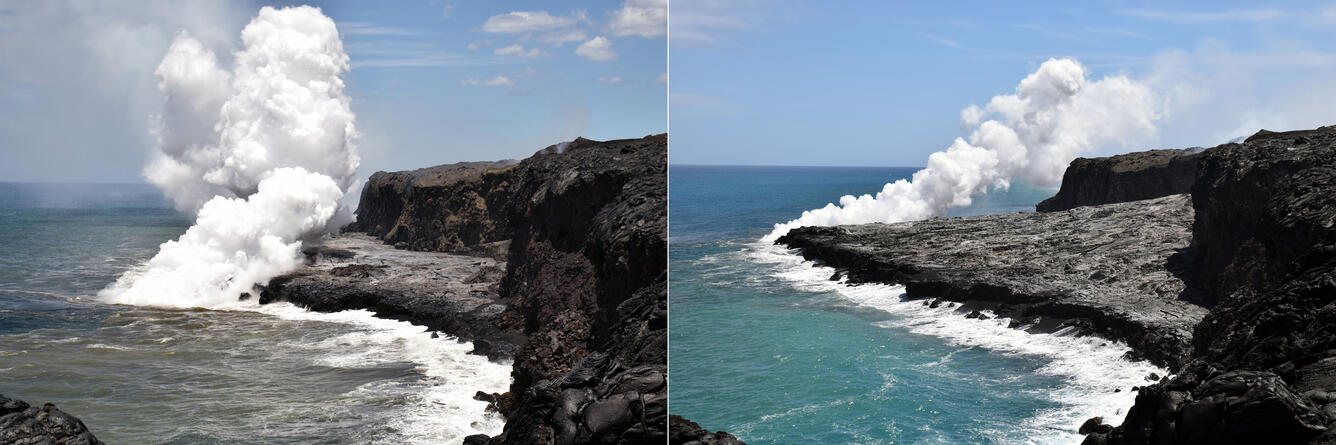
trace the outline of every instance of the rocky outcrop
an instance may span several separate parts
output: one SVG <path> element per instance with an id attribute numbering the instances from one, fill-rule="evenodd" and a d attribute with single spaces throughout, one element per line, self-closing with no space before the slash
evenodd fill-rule
<path id="1" fill-rule="evenodd" d="M 1193 148 L 1177 150 L 1154 150 L 1131 153 L 1101 158 L 1078 158 L 1071 163 L 1065 172 L 1060 189 L 1056 195 L 1037 204 L 1036 209 L 1041 212 L 1049 212 L 1066 210 L 1081 206 L 1096 205 L 1142 200 L 1189 192 L 1194 182 L 1200 149 Z"/>
<path id="2" fill-rule="evenodd" d="M 1122 425 L 1107 434 L 1088 435 L 1087 443 L 1141 444 L 1148 443 L 1231 444 L 1260 443 L 1336 443 L 1336 318 L 1336 158 L 1336 128 L 1326 127 L 1314 130 L 1280 133 L 1262 131 L 1240 144 L 1226 144 L 1207 151 L 1202 158 L 1192 193 L 1196 213 L 1190 259 L 1193 280 L 1200 283 L 1202 299 L 1216 305 L 1196 329 L 1192 361 L 1172 380 L 1143 389 Z"/>
<path id="3" fill-rule="evenodd" d="M 667 183 L 667 136 L 601 142 L 584 139 L 549 147 L 518 163 L 464 163 L 405 172 L 375 173 L 364 187 L 356 224 L 350 227 L 403 249 L 452 253 L 433 257 L 328 243 L 311 253 L 320 258 L 304 271 L 272 280 L 260 297 L 266 301 L 285 299 L 314 309 L 367 308 L 385 316 L 410 320 L 471 339 L 493 354 L 513 343 L 513 380 L 510 393 L 478 395 L 494 402 L 508 419 L 504 431 L 496 437 L 469 436 L 468 443 L 661 443 L 667 439 Z M 383 268 L 381 258 L 406 257 Z"/>
<path id="4" fill-rule="evenodd" d="M 929 297 L 990 305 L 1000 314 L 1019 320 L 1030 320 L 1037 316 L 1065 319 L 1068 326 L 1086 326 L 1103 336 L 1125 341 L 1136 351 L 1162 366 L 1174 366 L 1186 361 L 1191 349 L 1192 330 L 1208 310 L 1188 301 L 1190 293 L 1181 275 L 1179 252 L 1188 246 L 1193 213 L 1189 196 L 1175 195 L 1146 201 L 1083 207 L 1053 213 L 1020 213 L 928 220 L 909 223 L 797 228 L 777 241 L 802 251 L 803 256 L 843 270 L 851 282 L 881 282 L 903 284 L 909 297 Z"/>
<path id="5" fill-rule="evenodd" d="M 82 421 L 58 409 L 55 405 L 48 403 L 41 407 L 34 407 L 21 400 L 11 399 L 0 395 L 0 443 L 18 445 L 103 445 L 86 427 Z"/>
<path id="6" fill-rule="evenodd" d="M 374 173 L 363 187 L 356 221 L 347 227 L 346 231 L 365 232 L 403 249 L 483 255 L 504 259 L 510 233 L 506 212 L 496 207 L 497 202 L 509 199 L 503 184 L 505 175 L 485 175 L 515 165 L 513 161 L 495 162 L 469 162 L 437 166 L 410 171 Z"/>
<path id="7" fill-rule="evenodd" d="M 746 445 L 727 432 L 713 432 L 703 429 L 696 423 L 676 415 L 670 415 L 669 445 Z"/>
<path id="8" fill-rule="evenodd" d="M 525 339 L 518 329 L 502 327 L 501 316 L 510 301 L 499 294 L 499 286 L 506 264 L 489 258 L 442 253 L 398 250 L 364 234 L 349 233 L 304 248 L 309 265 L 295 272 L 274 278 L 260 292 L 260 304 L 285 300 L 313 311 L 334 312 L 354 308 L 371 310 L 380 317 L 407 321 L 472 342 L 476 353 L 496 360 L 512 358 Z"/>

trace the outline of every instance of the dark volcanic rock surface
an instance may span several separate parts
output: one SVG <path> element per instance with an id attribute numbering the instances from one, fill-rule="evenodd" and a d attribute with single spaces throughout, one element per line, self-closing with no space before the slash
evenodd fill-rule
<path id="1" fill-rule="evenodd" d="M 666 259 L 667 135 L 602 142 L 578 139 L 566 145 L 549 147 L 518 163 L 467 163 L 434 167 L 410 172 L 377 173 L 365 184 L 355 229 L 401 248 L 486 256 L 505 260 L 503 274 L 482 274 L 441 291 L 451 297 L 434 299 L 409 292 L 415 285 L 390 285 L 396 290 L 386 293 L 379 274 L 397 273 L 391 281 L 404 281 L 408 270 L 394 272 L 354 256 L 348 265 L 337 261 L 273 280 L 262 298 L 299 300 L 314 308 L 366 307 L 412 321 L 449 319 L 443 329 L 456 335 L 489 338 L 489 331 L 478 326 L 493 326 L 501 333 L 521 333 L 522 345 L 514 354 L 513 383 L 508 394 L 482 396 L 500 401 L 508 420 L 504 432 L 493 438 L 470 436 L 469 443 L 661 443 L 667 439 Z M 439 282 L 458 283 L 459 274 L 451 272 Z M 325 245 L 329 253 L 354 249 Z M 484 258 L 463 260 L 489 264 Z"/>
<path id="2" fill-rule="evenodd" d="M 731 434 L 724 432 L 711 432 L 702 428 L 696 423 L 673 414 L 670 418 L 670 445 L 746 445 Z"/>
<path id="3" fill-rule="evenodd" d="M 503 260 L 510 235 L 505 213 L 489 206 L 490 192 L 505 192 L 497 189 L 497 177 L 484 174 L 512 166 L 515 162 L 466 162 L 398 172 L 375 172 L 364 185 L 357 213 L 357 221 L 347 227 L 348 231 L 365 232 L 405 249 L 487 255 Z"/>
<path id="4" fill-rule="evenodd" d="M 1173 380 L 1143 389 L 1124 423 L 1108 434 L 1089 436 L 1088 442 L 1124 444 L 1167 443 L 1216 444 L 1279 443 L 1336 443 L 1336 241 L 1336 128 L 1326 127 L 1314 130 L 1280 133 L 1262 131 L 1240 144 L 1225 144 L 1204 153 L 1192 192 L 1196 216 L 1192 246 L 1193 280 L 1199 282 L 1203 299 L 1216 305 L 1196 329 L 1193 359 Z"/>
<path id="5" fill-rule="evenodd" d="M 7 398 L 0 394 L 0 444 L 25 445 L 102 445 L 80 420 L 58 409 L 52 404 L 48 403 L 41 407 L 30 406 L 24 401 Z"/>
<path id="6" fill-rule="evenodd" d="M 801 250 L 804 256 L 846 270 L 850 281 L 902 283 L 910 296 L 1001 303 L 1011 306 L 1013 318 L 1035 316 L 1089 319 L 1097 332 L 1126 342 L 1155 363 L 1171 366 L 1182 362 L 1189 355 L 1192 330 L 1208 310 L 1184 300 L 1185 282 L 1174 273 L 1178 253 L 1188 245 L 1193 214 L 1188 195 L 1176 195 L 1152 200 L 1078 208 L 1062 212 L 1004 214 L 919 221 L 909 223 L 797 228 L 778 241 Z"/>
<path id="7" fill-rule="evenodd" d="M 1196 176 L 1196 165 L 1201 149 L 1181 149 L 1177 150 L 1154 150 L 1131 153 L 1101 158 L 1078 158 L 1071 163 L 1065 172 L 1060 190 L 1056 195 L 1039 203 L 1035 208 L 1041 212 L 1061 211 L 1083 206 L 1127 202 L 1161 197 L 1176 194 L 1189 193 Z"/>
<path id="8" fill-rule="evenodd" d="M 1194 227 L 1193 248 L 1197 257 L 1194 275 L 1200 278 L 1204 297 L 1213 304 L 1238 289 L 1262 291 L 1283 285 L 1294 270 L 1290 263 L 1301 256 L 1311 254 L 1330 241 L 1335 195 L 1331 189 L 1336 149 L 1336 126 L 1321 129 L 1281 133 L 1262 131 L 1240 144 L 1223 144 L 1201 159 L 1200 178 L 1193 186 L 1194 207 L 1199 211 Z"/>
<path id="9" fill-rule="evenodd" d="M 308 309 L 321 312 L 335 312 L 348 309 L 369 309 L 381 317 L 409 321 L 475 343 L 475 352 L 493 359 L 511 358 L 524 340 L 518 330 L 501 328 L 500 316 L 509 302 L 497 292 L 505 264 L 488 258 L 441 253 L 398 250 L 366 235 L 349 233 L 322 242 L 304 249 L 312 263 L 299 271 L 275 278 L 261 291 L 260 302 L 287 301 Z"/>
<path id="10" fill-rule="evenodd" d="M 547 149 L 502 173 L 510 199 L 498 199 L 494 207 L 505 209 L 512 233 L 502 294 L 516 299 L 506 314 L 508 322 L 524 331 L 530 340 L 516 356 L 511 393 L 519 395 L 518 408 L 509 414 L 505 432 L 494 440 L 500 443 L 534 443 L 552 438 L 557 443 L 660 443 L 667 438 L 666 282 L 667 254 L 667 135 L 599 143 L 578 138 L 559 153 Z M 624 381 L 642 382 L 634 385 L 618 384 Z M 551 398 L 557 387 L 559 398 Z"/>

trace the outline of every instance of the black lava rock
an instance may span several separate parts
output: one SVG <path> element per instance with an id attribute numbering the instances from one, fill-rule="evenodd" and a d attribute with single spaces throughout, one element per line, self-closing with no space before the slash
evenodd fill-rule
<path id="1" fill-rule="evenodd" d="M 103 445 L 86 427 L 82 421 L 58 409 L 55 405 L 48 403 L 40 408 L 30 406 L 21 400 L 11 399 L 0 395 L 0 443 L 20 445 L 42 445 L 51 444 L 74 445 Z"/>

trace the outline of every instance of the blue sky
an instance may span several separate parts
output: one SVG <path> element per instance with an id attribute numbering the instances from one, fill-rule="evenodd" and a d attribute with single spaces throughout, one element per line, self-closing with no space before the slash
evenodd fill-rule
<path id="1" fill-rule="evenodd" d="M 1153 147 L 1213 145 L 1257 130 L 1307 128 L 1336 121 L 1336 2 L 1267 4 L 1216 2 L 1153 3 L 1147 2 L 886 2 L 734 1 L 674 0 L 670 14 L 672 164 L 831 165 L 923 166 L 928 154 L 945 148 L 962 133 L 959 112 L 970 104 L 982 105 L 995 95 L 1013 93 L 1019 81 L 1050 57 L 1079 59 L 1092 80 L 1115 74 L 1154 85 L 1166 102 L 1158 133 L 1151 138 Z M 1092 146 L 1090 154 L 1109 154 L 1127 149 Z"/>
<path id="2" fill-rule="evenodd" d="M 379 170 L 411 169 L 450 162 L 523 158 L 548 145 L 580 136 L 595 139 L 631 138 L 667 131 L 667 42 L 663 20 L 619 20 L 625 7 L 654 6 L 654 1 L 412 1 L 214 2 L 201 0 L 124 2 L 51 1 L 33 2 L 0 0 L 0 175 L 0 181 L 56 181 L 135 182 L 154 144 L 148 121 L 162 106 L 153 72 L 177 29 L 187 29 L 217 52 L 225 65 L 240 45 L 240 31 L 262 5 L 312 4 L 337 21 L 354 69 L 345 77 L 361 137 L 362 177 Z"/>

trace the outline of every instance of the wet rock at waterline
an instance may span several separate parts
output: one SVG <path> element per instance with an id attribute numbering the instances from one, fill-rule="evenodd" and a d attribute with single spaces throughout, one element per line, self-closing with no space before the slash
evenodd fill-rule
<path id="1" fill-rule="evenodd" d="M 12 399 L 0 395 L 0 443 L 19 445 L 41 445 L 52 444 L 75 445 L 100 445 L 104 444 L 89 431 L 81 420 L 58 409 L 55 405 L 48 403 L 41 407 L 31 406 L 22 400 Z"/>

